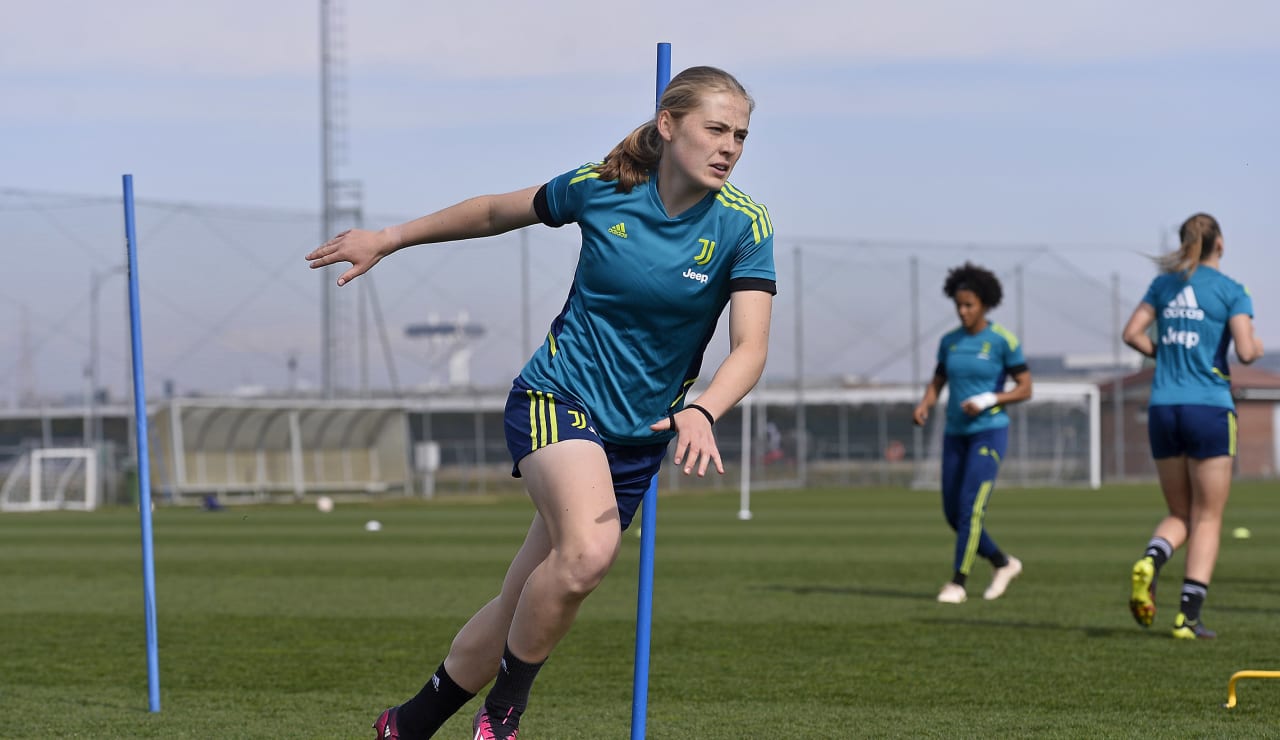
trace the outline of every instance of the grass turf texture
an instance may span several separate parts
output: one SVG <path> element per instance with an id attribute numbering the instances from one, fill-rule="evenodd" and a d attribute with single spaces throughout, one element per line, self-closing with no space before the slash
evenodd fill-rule
<path id="1" fill-rule="evenodd" d="M 1236 484 L 1223 531 L 1247 525 L 1255 536 L 1245 541 L 1226 536 L 1204 616 L 1220 640 L 1188 643 L 1169 638 L 1184 562 L 1180 552 L 1163 572 L 1155 627 L 1143 631 L 1127 614 L 1128 575 L 1163 507 L 1154 485 L 1085 490 L 1001 489 L 987 517 L 994 537 L 1027 568 L 1001 601 L 981 600 L 991 569 L 981 562 L 971 577 L 970 601 L 960 606 L 935 604 L 936 591 L 950 575 L 952 542 L 934 492 L 861 489 L 766 492 L 753 496 L 754 520 L 738 522 L 736 493 L 664 497 L 660 502 L 648 729 L 650 738 L 1005 737 L 1276 737 L 1280 681 L 1242 681 L 1236 709 L 1223 709 L 1228 678 L 1236 669 L 1280 669 L 1280 584 L 1276 579 L 1280 518 L 1272 485 Z M 154 517 L 162 712 L 148 713 L 138 515 L 132 510 L 0 515 L 0 737 L 361 738 L 381 709 L 415 693 L 444 654 L 454 632 L 495 590 L 532 514 L 527 499 L 511 498 L 340 505 L 329 515 L 309 505 L 233 508 L 217 512 L 160 508 Z M 522 731 L 529 739 L 624 738 L 629 734 L 638 539 L 628 532 L 617 564 L 541 674 Z M 441 738 L 467 738 L 476 699 L 438 733 Z M 381 519 L 383 532 L 365 532 L 363 523 Z"/>

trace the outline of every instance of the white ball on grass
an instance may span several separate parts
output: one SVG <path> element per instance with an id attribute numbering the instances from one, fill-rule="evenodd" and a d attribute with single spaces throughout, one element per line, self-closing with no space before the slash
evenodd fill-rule
<path id="1" fill-rule="evenodd" d="M 365 527 L 366 531 L 372 532 L 376 532 L 380 531 L 382 527 L 381 523 L 377 520 L 370 520 L 365 523 Z"/>
<path id="2" fill-rule="evenodd" d="M 333 511 L 334 507 L 334 503 L 333 499 L 327 496 L 320 496 L 316 502 L 316 506 L 319 511 L 323 513 L 329 513 Z"/>

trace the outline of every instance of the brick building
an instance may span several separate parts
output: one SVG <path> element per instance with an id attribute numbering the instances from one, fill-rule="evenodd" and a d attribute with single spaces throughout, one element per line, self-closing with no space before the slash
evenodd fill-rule
<path id="1" fill-rule="evenodd" d="M 1119 379 L 1120 398 L 1116 397 L 1117 381 L 1100 382 L 1102 401 L 1101 406 L 1102 466 L 1104 478 L 1155 477 L 1155 472 L 1147 437 L 1147 404 L 1154 367 L 1148 367 Z M 1280 425 L 1280 374 L 1252 366 L 1232 366 L 1232 392 L 1236 402 L 1238 421 L 1238 453 L 1236 475 L 1242 478 L 1265 478 L 1275 476 L 1280 469 L 1280 439 L 1276 436 Z M 1117 427 L 1117 408 L 1122 408 L 1122 426 Z"/>

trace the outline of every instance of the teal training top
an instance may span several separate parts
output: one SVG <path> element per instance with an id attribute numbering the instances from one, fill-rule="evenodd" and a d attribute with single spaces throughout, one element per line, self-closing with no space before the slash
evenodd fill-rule
<path id="1" fill-rule="evenodd" d="M 975 334 L 969 334 L 962 326 L 943 336 L 939 344 L 936 373 L 945 376 L 950 387 L 946 413 L 946 435 L 968 435 L 987 430 L 1008 427 L 1009 419 L 1004 407 L 999 405 L 987 409 L 975 416 L 968 416 L 960 406 L 966 398 L 986 392 L 1003 392 L 1006 379 L 1027 369 L 1020 343 L 1014 334 L 997 323 L 989 322 L 986 328 Z"/>
<path id="2" fill-rule="evenodd" d="M 1212 267 L 1200 265 L 1188 280 L 1183 273 L 1162 274 L 1153 280 L 1143 299 L 1156 312 L 1156 363 L 1149 401 L 1149 405 L 1168 405 L 1191 404 L 1233 408 L 1227 352 L 1232 337 L 1228 327 L 1231 316 L 1242 314 L 1253 316 L 1252 298 L 1245 287 Z"/>
<path id="3" fill-rule="evenodd" d="M 762 290 L 776 295 L 772 224 L 765 207 L 728 183 L 673 219 L 668 214 L 657 193 L 656 173 L 627 193 L 619 192 L 616 181 L 602 181 L 594 162 L 556 177 L 539 190 L 533 204 L 540 220 L 553 228 L 576 221 L 583 235 L 580 255 L 568 297 L 541 346 L 520 373 L 530 387 L 575 399 L 590 413 L 603 440 L 617 444 L 634 445 L 666 442 L 673 434 L 653 432 L 648 427 L 683 407 L 684 395 L 697 378 L 705 351 L 732 290 Z"/>

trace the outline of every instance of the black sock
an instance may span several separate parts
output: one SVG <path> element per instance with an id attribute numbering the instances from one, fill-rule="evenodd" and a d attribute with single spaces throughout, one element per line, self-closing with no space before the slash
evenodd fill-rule
<path id="1" fill-rule="evenodd" d="M 1158 572 L 1166 562 L 1170 559 L 1173 549 L 1170 543 L 1162 537 L 1153 537 L 1150 541 L 1144 553 L 1144 557 L 1152 557 L 1155 569 Z"/>
<path id="2" fill-rule="evenodd" d="M 951 580 L 951 582 L 956 584 L 964 588 L 967 578 L 967 574 L 956 571 Z"/>
<path id="3" fill-rule="evenodd" d="M 1184 579 L 1181 595 L 1181 603 L 1180 610 L 1189 622 L 1198 622 L 1202 606 L 1207 594 L 1208 585 L 1191 579 Z"/>
<path id="4" fill-rule="evenodd" d="M 485 706 L 489 713 L 490 719 L 495 725 L 505 725 L 513 729 L 518 726 L 520 717 L 526 708 L 533 682 L 545 661 L 537 663 L 529 663 L 517 658 L 507 645 L 504 650 L 501 666 L 493 686 L 485 700 Z"/>
<path id="5" fill-rule="evenodd" d="M 475 695 L 458 686 L 447 673 L 443 662 L 430 679 L 416 696 L 399 706 L 397 713 L 397 725 L 401 736 L 405 738 L 428 738 Z"/>
<path id="6" fill-rule="evenodd" d="M 996 569 L 1005 567 L 1009 564 L 1009 560 L 1006 554 L 998 549 L 987 558 Z"/>

